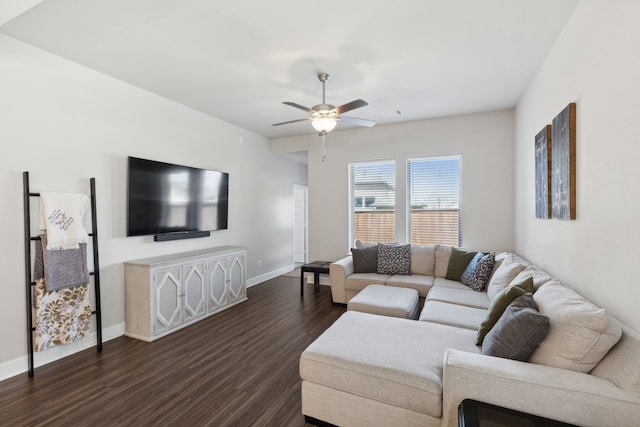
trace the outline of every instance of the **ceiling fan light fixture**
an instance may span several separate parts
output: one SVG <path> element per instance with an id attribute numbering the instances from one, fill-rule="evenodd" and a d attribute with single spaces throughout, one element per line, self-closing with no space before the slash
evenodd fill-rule
<path id="1" fill-rule="evenodd" d="M 329 132 L 333 130 L 336 126 L 337 122 L 335 118 L 331 117 L 324 116 L 320 116 L 314 118 L 311 123 L 315 130 L 319 132 Z"/>
<path id="2" fill-rule="evenodd" d="M 346 116 L 342 116 L 342 114 L 355 109 L 369 105 L 366 101 L 359 99 L 353 101 L 336 107 L 326 103 L 325 90 L 325 84 L 329 76 L 327 73 L 319 73 L 318 78 L 322 84 L 322 103 L 310 108 L 304 106 L 293 102 L 282 102 L 285 104 L 304 111 L 312 115 L 306 118 L 271 124 L 274 126 L 278 126 L 297 122 L 310 121 L 314 129 L 322 136 L 331 131 L 336 127 L 338 120 L 346 123 L 369 127 L 375 125 L 375 121 Z"/>

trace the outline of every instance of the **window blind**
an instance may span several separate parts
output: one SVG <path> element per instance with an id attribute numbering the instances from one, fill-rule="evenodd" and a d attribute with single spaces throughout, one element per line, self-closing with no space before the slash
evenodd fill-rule
<path id="1" fill-rule="evenodd" d="M 349 164 L 350 246 L 354 245 L 356 240 L 361 240 L 369 242 L 395 242 L 395 161 L 386 161 L 356 162 Z"/>
<path id="2" fill-rule="evenodd" d="M 439 244 L 455 246 L 460 246 L 462 237 L 461 192 L 462 160 L 461 155 L 444 156 L 407 159 L 407 234 L 412 244 Z"/>

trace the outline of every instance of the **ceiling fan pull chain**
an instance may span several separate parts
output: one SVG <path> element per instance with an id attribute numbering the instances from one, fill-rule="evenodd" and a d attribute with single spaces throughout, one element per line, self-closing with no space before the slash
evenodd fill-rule
<path id="1" fill-rule="evenodd" d="M 325 138 L 326 132 L 321 132 L 322 144 L 322 162 L 324 162 L 326 155 Z"/>

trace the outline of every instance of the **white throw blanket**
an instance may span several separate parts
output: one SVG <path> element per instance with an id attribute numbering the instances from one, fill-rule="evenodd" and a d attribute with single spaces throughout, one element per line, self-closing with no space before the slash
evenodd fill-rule
<path id="1" fill-rule="evenodd" d="M 83 223 L 85 213 L 90 203 L 90 197 L 84 194 L 74 193 L 63 193 L 45 192 L 40 194 L 41 198 L 40 209 L 40 229 L 45 229 L 47 234 L 47 250 L 68 249 L 77 249 L 80 243 L 88 243 L 88 235 Z"/>

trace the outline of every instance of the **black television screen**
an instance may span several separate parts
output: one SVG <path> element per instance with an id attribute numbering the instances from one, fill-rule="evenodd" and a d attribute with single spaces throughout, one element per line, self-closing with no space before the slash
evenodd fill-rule
<path id="1" fill-rule="evenodd" d="M 132 157 L 128 157 L 128 213 L 127 236 L 156 235 L 172 233 L 184 233 L 228 229 L 228 189 L 229 177 L 228 173 L 178 165 Z"/>

